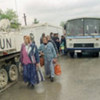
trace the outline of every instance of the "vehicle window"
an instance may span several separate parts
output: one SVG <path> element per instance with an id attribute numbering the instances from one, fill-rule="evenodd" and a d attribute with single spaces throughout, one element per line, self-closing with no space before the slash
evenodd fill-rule
<path id="1" fill-rule="evenodd" d="M 73 20 L 68 22 L 67 25 L 67 35 L 73 35 L 73 36 L 77 35 L 81 36 L 79 35 L 83 35 L 83 20 L 81 19 L 77 19 L 79 20 Z"/>
<path id="2" fill-rule="evenodd" d="M 96 35 L 100 35 L 100 20 L 98 19 L 91 18 L 87 18 L 85 19 L 77 19 L 68 21 L 66 31 L 67 31 L 67 35 L 70 36 L 81 36 L 86 35 L 87 36 Z"/>
<path id="3" fill-rule="evenodd" d="M 100 35 L 100 20 L 96 19 L 85 19 L 85 23 L 84 28 L 85 35 Z"/>

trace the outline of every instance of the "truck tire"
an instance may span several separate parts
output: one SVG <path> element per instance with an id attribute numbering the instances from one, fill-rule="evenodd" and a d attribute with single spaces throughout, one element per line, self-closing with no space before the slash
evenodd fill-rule
<path id="1" fill-rule="evenodd" d="M 71 52 L 69 53 L 71 58 L 74 58 L 74 52 Z"/>
<path id="2" fill-rule="evenodd" d="M 18 69 L 16 65 L 14 64 L 10 66 L 9 67 L 9 71 L 8 72 L 9 76 L 9 80 L 12 81 L 12 82 L 17 80 L 18 78 Z"/>
<path id="3" fill-rule="evenodd" d="M 2 68 L 1 70 L 0 68 L 0 89 L 2 89 L 7 85 L 8 81 L 8 75 L 6 70 Z"/>

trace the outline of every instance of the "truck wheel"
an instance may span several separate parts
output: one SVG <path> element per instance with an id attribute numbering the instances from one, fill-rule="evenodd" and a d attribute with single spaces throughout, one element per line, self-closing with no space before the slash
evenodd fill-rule
<path id="1" fill-rule="evenodd" d="M 81 58 L 82 57 L 82 53 L 77 53 L 77 57 Z"/>
<path id="2" fill-rule="evenodd" d="M 13 64 L 13 66 L 12 64 L 9 68 L 9 71 L 8 72 L 10 81 L 16 81 L 18 78 L 18 70 L 17 66 Z"/>
<path id="3" fill-rule="evenodd" d="M 71 58 L 74 58 L 74 52 L 71 52 L 69 53 Z"/>
<path id="4" fill-rule="evenodd" d="M 4 88 L 7 84 L 8 82 L 8 75 L 6 70 L 2 68 L 1 70 L 0 68 L 0 89 Z"/>

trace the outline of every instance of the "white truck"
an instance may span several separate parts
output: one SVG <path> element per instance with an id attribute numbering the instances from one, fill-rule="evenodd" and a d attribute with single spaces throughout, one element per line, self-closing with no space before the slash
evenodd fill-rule
<path id="1" fill-rule="evenodd" d="M 65 26 L 67 37 L 66 35 L 67 47 L 67 52 L 71 55 L 69 56 L 74 57 L 75 53 L 76 53 L 78 57 L 81 57 L 83 53 L 88 53 L 96 57 L 100 56 L 99 55 L 100 49 L 100 18 L 78 18 L 76 19 L 68 20 Z"/>
<path id="2" fill-rule="evenodd" d="M 2 32 L 1 34 L 0 32 L 0 89 L 3 89 L 8 83 L 8 81 L 16 81 L 18 78 L 18 71 L 19 61 L 20 51 L 21 45 L 23 41 L 23 36 L 21 34 L 17 33 L 6 33 Z"/>

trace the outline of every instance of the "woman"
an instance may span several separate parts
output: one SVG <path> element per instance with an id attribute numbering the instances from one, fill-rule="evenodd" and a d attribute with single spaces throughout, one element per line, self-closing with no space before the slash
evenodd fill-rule
<path id="1" fill-rule="evenodd" d="M 34 49 L 35 49 L 33 52 L 33 46 L 30 42 L 30 37 L 28 36 L 24 36 L 24 43 L 22 44 L 21 53 L 21 61 L 23 68 L 23 76 L 24 82 L 27 82 L 28 83 L 28 87 L 34 88 L 34 85 L 38 83 L 39 83 L 38 76 L 37 77 L 36 65 L 38 67 L 39 60 L 39 56 L 37 55 L 39 55 L 37 49 L 35 45 L 34 44 Z"/>
<path id="2" fill-rule="evenodd" d="M 54 62 L 56 62 L 56 56 L 57 58 L 56 52 L 54 48 L 54 47 L 50 41 L 49 43 L 47 37 L 44 37 L 43 40 L 43 45 L 42 43 L 39 49 L 40 51 L 41 56 L 42 55 L 44 55 L 45 67 L 46 76 L 50 77 L 51 82 L 55 81 L 54 80 Z"/>
<path id="3" fill-rule="evenodd" d="M 45 33 L 43 33 L 40 39 L 40 44 L 44 43 L 43 42 L 43 37 L 45 37 Z"/>
<path id="4" fill-rule="evenodd" d="M 49 43 L 50 41 L 53 45 L 55 49 L 56 53 L 57 54 L 58 54 L 58 50 L 56 45 L 54 41 L 53 41 L 49 35 L 47 37 Z"/>
<path id="5" fill-rule="evenodd" d="M 54 39 L 54 35 L 52 31 L 50 34 L 50 38 L 53 40 Z"/>

